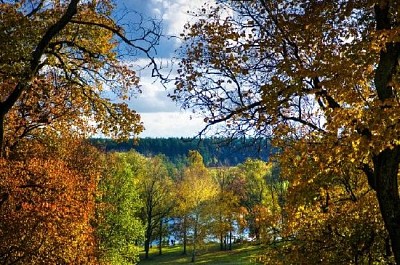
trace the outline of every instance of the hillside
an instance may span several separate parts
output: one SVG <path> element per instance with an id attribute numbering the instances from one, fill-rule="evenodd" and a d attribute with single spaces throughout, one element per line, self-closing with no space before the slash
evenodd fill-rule
<path id="1" fill-rule="evenodd" d="M 142 154 L 148 156 L 162 154 L 169 158 L 172 162 L 178 163 L 183 162 L 189 150 L 196 150 L 200 152 L 204 159 L 204 163 L 208 166 L 221 166 L 219 165 L 232 166 L 243 162 L 248 158 L 258 158 L 263 160 L 267 160 L 272 150 L 268 140 L 243 139 L 237 139 L 229 141 L 223 138 L 208 138 L 204 139 L 178 138 L 140 138 L 136 144 L 131 140 L 124 142 L 117 142 L 110 139 L 99 138 L 95 138 L 90 140 L 92 144 L 107 152 L 116 151 L 121 152 L 125 152 L 133 149 Z"/>

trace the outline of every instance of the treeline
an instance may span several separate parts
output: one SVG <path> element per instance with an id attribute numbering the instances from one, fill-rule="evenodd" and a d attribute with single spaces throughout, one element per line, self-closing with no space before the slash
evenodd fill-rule
<path id="1" fill-rule="evenodd" d="M 125 152 L 132 149 L 146 156 L 152 156 L 162 154 L 166 156 L 172 163 L 179 164 L 185 161 L 187 153 L 191 150 L 196 150 L 202 155 L 205 165 L 210 166 L 232 166 L 243 162 L 248 158 L 267 160 L 272 151 L 270 143 L 267 139 L 241 139 L 213 138 L 198 139 L 186 138 L 142 138 L 135 142 L 131 140 L 124 142 L 118 142 L 111 139 L 101 138 L 92 138 L 90 142 L 102 150 L 107 151 Z"/>

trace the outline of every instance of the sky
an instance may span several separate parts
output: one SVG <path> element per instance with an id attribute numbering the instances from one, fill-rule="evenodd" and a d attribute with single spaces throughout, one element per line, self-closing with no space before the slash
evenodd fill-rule
<path id="1" fill-rule="evenodd" d="M 177 104 L 167 97 L 168 92 L 158 81 L 151 77 L 151 71 L 148 69 L 137 72 L 141 80 L 141 87 L 142 93 L 129 100 L 128 105 L 140 114 L 146 130 L 138 136 L 142 137 L 194 137 L 205 125 L 202 118 L 188 110 L 184 111 Z M 186 22 L 194 18 L 187 13 L 188 10 L 193 11 L 200 7 L 204 4 L 205 0 L 116 0 L 118 12 L 135 11 L 142 14 L 146 18 L 151 18 L 160 19 L 162 24 L 163 34 L 177 36 L 181 33 Z M 173 52 L 180 46 L 180 40 L 176 38 L 163 38 L 157 48 L 157 57 L 166 65 L 176 54 Z M 138 17 L 133 14 L 127 13 L 121 22 L 125 24 Z M 144 59 L 136 58 L 137 65 L 141 65 L 145 64 Z M 173 89 L 171 84 L 168 89 Z"/>

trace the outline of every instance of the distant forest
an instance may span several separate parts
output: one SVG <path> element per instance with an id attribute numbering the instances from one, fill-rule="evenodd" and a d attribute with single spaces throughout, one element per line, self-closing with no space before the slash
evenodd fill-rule
<path id="1" fill-rule="evenodd" d="M 118 142 L 110 139 L 100 138 L 95 138 L 90 140 L 93 145 L 107 152 L 117 151 L 120 152 L 125 152 L 133 149 L 146 156 L 154 156 L 159 154 L 163 154 L 172 162 L 177 164 L 185 162 L 189 150 L 197 150 L 203 157 L 205 165 L 210 166 L 233 166 L 243 162 L 248 158 L 258 158 L 266 161 L 271 153 L 271 147 L 269 141 L 265 139 L 236 139 L 234 140 L 222 138 L 207 138 L 203 139 L 181 138 L 141 138 L 135 143 L 131 140 L 124 142 Z"/>

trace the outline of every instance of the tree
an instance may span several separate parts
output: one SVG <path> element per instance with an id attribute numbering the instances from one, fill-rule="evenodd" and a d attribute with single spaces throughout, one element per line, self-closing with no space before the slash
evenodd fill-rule
<path id="1" fill-rule="evenodd" d="M 251 235 L 256 237 L 257 241 L 267 242 L 273 241 L 277 235 L 281 223 L 283 222 L 282 217 L 283 215 L 284 199 L 286 191 L 286 185 L 279 175 L 276 164 L 266 162 L 261 160 L 248 159 L 242 164 L 238 165 L 239 173 L 242 177 L 243 181 L 243 195 L 241 198 L 240 205 L 246 209 L 245 219 Z M 270 239 L 272 235 L 274 238 Z"/>
<path id="2" fill-rule="evenodd" d="M 31 141 L 25 141 L 23 150 L 27 149 L 36 155 L 27 157 L 20 156 L 20 160 L 14 160 L 12 164 L 4 158 L 0 158 L 0 170 L 2 178 L 0 180 L 0 192 L 1 196 L 0 207 L 1 212 L 0 219 L 0 263 L 8 264 L 97 264 L 96 249 L 96 240 L 92 224 L 95 217 L 95 209 L 94 196 L 98 179 L 101 173 L 102 160 L 99 153 L 82 140 L 71 137 L 52 137 L 48 135 L 47 140 L 40 143 Z"/>
<path id="3" fill-rule="evenodd" d="M 349 162 L 342 162 L 338 173 L 328 174 L 321 172 L 317 175 L 289 174 L 293 168 L 286 165 L 283 169 L 286 177 L 292 184 L 287 193 L 285 205 L 285 218 L 281 235 L 283 239 L 279 247 L 271 248 L 267 250 L 263 258 L 266 263 L 279 264 L 305 263 L 310 264 L 320 263 L 327 264 L 394 264 L 394 259 L 390 250 L 389 238 L 380 215 L 376 197 L 368 186 L 367 179 L 358 177 L 357 169 Z M 302 164 L 313 163 L 312 159 L 303 159 Z M 305 171 L 309 166 L 302 166 Z"/>
<path id="4" fill-rule="evenodd" d="M 206 234 L 206 229 L 208 222 L 210 202 L 211 202 L 216 193 L 216 187 L 206 167 L 204 166 L 202 156 L 196 151 L 189 151 L 188 159 L 189 163 L 188 167 L 184 169 L 183 177 L 177 186 L 177 200 L 178 210 L 183 217 L 184 235 L 184 241 L 186 241 L 186 234 L 189 229 L 193 231 L 192 248 L 192 257 L 191 261 L 195 262 L 198 246 L 204 238 Z"/>
<path id="5" fill-rule="evenodd" d="M 23 0 L 19 1 L 4 1 L 0 6 L 1 18 L 0 35 L 2 52 L 0 56 L 0 83 L 1 89 L 0 116 L 0 155 L 5 156 L 10 148 L 14 147 L 18 139 L 25 137 L 39 127 L 48 126 L 57 121 L 62 121 L 63 126 L 56 128 L 88 132 L 99 130 L 104 134 L 124 139 L 143 130 L 139 115 L 122 103 L 116 103 L 101 96 L 106 89 L 112 91 L 121 99 L 126 99 L 138 85 L 138 79 L 131 67 L 121 60 L 116 51 L 119 43 L 123 42 L 131 48 L 132 53 L 141 52 L 150 59 L 150 64 L 156 65 L 150 54 L 158 40 L 159 34 L 157 22 L 153 22 L 153 28 L 140 28 L 142 21 L 132 22 L 132 27 L 136 26 L 143 31 L 129 32 L 118 25 L 111 17 L 113 6 L 109 0 L 91 1 L 81 1 L 77 0 L 65 1 Z"/>
<path id="6" fill-rule="evenodd" d="M 259 242 L 263 233 L 265 236 L 264 225 L 265 214 L 268 210 L 266 203 L 267 203 L 267 184 L 266 182 L 267 166 L 265 162 L 260 160 L 256 160 L 248 159 L 243 164 L 239 165 L 241 172 L 244 176 L 245 184 L 245 195 L 242 199 L 241 204 L 246 208 L 247 212 L 247 221 L 251 235 L 255 236 L 255 237 Z"/>
<path id="7" fill-rule="evenodd" d="M 218 187 L 211 212 L 214 216 L 214 234 L 219 237 L 220 243 L 220 250 L 232 250 L 232 233 L 235 227 L 235 220 L 237 220 L 240 213 L 240 200 L 244 195 L 244 190 L 242 187 L 240 180 L 240 174 L 237 174 L 236 168 L 230 168 L 220 167 L 211 171 L 213 174 Z M 227 235 L 230 235 L 227 241 Z"/>
<path id="8" fill-rule="evenodd" d="M 149 258 L 149 251 L 151 242 L 154 238 L 156 231 L 170 212 L 173 206 L 172 193 L 172 180 L 166 167 L 165 162 L 161 156 L 146 159 L 143 165 L 143 174 L 137 176 L 138 189 L 139 195 L 143 203 L 143 208 L 141 216 L 146 227 L 145 230 L 145 258 Z M 158 232 L 162 235 L 162 229 Z M 161 242 L 160 243 L 160 255 L 161 253 Z"/>
<path id="9" fill-rule="evenodd" d="M 100 257 L 103 262 L 115 264 L 128 264 L 137 263 L 139 254 L 139 248 L 138 243 L 143 241 L 144 235 L 144 226 L 139 218 L 142 202 L 140 199 L 137 184 L 137 180 L 138 176 L 144 173 L 143 169 L 144 157 L 134 153 L 116 153 L 108 155 L 107 160 L 107 168 L 100 182 L 98 198 L 99 202 L 98 209 L 98 223 L 96 231 L 100 242 Z"/>
<path id="10" fill-rule="evenodd" d="M 333 1 L 329 2 L 313 1 L 221 1 L 217 7 L 205 7 L 198 13 L 199 19 L 187 27 L 183 37 L 185 41 L 182 51 L 184 56 L 180 64 L 175 93 L 172 97 L 182 102 L 185 107 L 192 107 L 206 114 L 206 129 L 214 124 L 225 123 L 227 130 L 235 135 L 252 135 L 262 137 L 273 135 L 276 145 L 282 147 L 281 159 L 288 159 L 289 149 L 296 149 L 296 156 L 310 158 L 308 151 L 312 147 L 315 166 L 308 168 L 307 174 L 317 174 L 321 169 L 328 173 L 337 172 L 340 162 L 349 161 L 356 165 L 358 177 L 366 176 L 370 187 L 375 191 L 385 226 L 390 236 L 392 250 L 397 264 L 400 264 L 400 203 L 398 181 L 400 156 L 399 129 L 399 85 L 398 64 L 400 53 L 400 43 L 398 39 L 399 5 L 398 1 Z M 320 157 L 329 157 L 325 164 L 319 163 Z"/>

